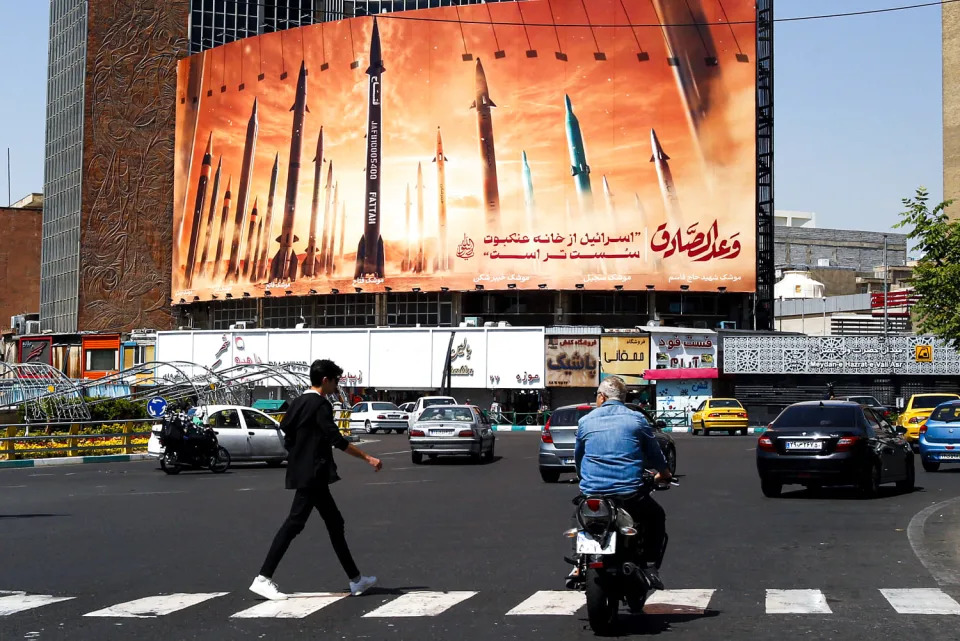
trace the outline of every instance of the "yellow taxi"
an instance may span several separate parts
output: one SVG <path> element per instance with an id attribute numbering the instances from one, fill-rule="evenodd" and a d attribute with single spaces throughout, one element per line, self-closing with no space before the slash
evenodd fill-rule
<path id="1" fill-rule="evenodd" d="M 897 426 L 902 427 L 906 430 L 904 437 L 910 443 L 917 443 L 921 426 L 939 404 L 949 401 L 960 399 L 960 395 L 948 393 L 926 393 L 912 395 L 904 410 L 897 419 Z"/>
<path id="2" fill-rule="evenodd" d="M 748 415 L 745 409 L 738 400 L 730 398 L 712 398 L 701 403 L 694 412 L 692 419 L 693 435 L 706 435 L 712 430 L 726 431 L 730 436 L 737 431 L 746 436 L 749 423 Z"/>

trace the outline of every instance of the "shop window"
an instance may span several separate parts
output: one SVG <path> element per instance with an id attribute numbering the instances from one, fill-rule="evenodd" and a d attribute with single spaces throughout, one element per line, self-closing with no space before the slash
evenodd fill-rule
<path id="1" fill-rule="evenodd" d="M 91 349 L 86 351 L 86 371 L 99 372 L 112 371 L 117 369 L 117 349 Z"/>

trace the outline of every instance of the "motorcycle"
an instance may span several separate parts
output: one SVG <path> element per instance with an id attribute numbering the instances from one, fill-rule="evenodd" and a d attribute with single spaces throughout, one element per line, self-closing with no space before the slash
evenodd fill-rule
<path id="1" fill-rule="evenodd" d="M 193 418 L 185 412 L 172 412 L 164 416 L 160 434 L 160 443 L 164 450 L 160 457 L 160 467 L 166 473 L 172 475 L 179 474 L 183 467 L 206 468 L 215 473 L 223 473 L 229 468 L 231 459 L 228 451 L 218 443 L 218 439 L 212 427 L 204 425 L 202 421 L 195 423 Z"/>
<path id="2" fill-rule="evenodd" d="M 567 580 L 567 588 L 585 591 L 589 624 L 596 634 L 603 635 L 610 634 L 616 625 L 621 602 L 625 603 L 633 613 L 640 613 L 649 597 L 655 590 L 644 573 L 639 553 L 641 524 L 635 523 L 632 517 L 623 507 L 623 499 L 618 497 L 580 495 L 573 501 L 576 506 L 575 516 L 578 527 L 567 530 L 563 535 L 575 540 L 575 556 L 564 560 L 576 567 Z M 664 484 L 657 484 L 651 471 L 644 473 L 642 484 L 636 495 L 641 497 L 655 491 L 663 491 L 678 483 L 674 480 Z M 661 554 L 666 548 L 666 537 Z"/>

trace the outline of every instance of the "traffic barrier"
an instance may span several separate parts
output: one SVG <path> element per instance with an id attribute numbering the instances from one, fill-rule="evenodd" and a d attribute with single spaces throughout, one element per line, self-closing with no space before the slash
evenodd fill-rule
<path id="1" fill-rule="evenodd" d="M 13 424 L 5 426 L 5 435 L 0 440 L 0 462 L 17 462 L 21 460 L 41 460 L 52 457 L 53 452 L 67 458 L 81 458 L 94 455 L 132 455 L 139 451 L 145 451 L 151 431 L 138 426 L 155 423 L 157 419 L 135 419 L 129 420 L 89 421 L 82 422 Z M 83 433 L 86 428 L 102 428 L 96 433 Z M 103 428 L 115 428 L 103 432 Z M 115 441 L 104 444 L 103 441 Z"/>

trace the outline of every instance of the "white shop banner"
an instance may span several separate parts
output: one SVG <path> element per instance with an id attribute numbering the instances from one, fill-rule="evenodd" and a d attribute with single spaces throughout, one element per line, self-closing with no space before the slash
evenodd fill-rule
<path id="1" fill-rule="evenodd" d="M 432 337 L 429 330 L 384 329 L 370 332 L 370 371 L 369 382 L 365 382 L 364 386 L 388 389 L 429 389 L 433 387 L 431 374 L 432 352 Z"/>
<path id="2" fill-rule="evenodd" d="M 488 335 L 484 329 L 460 329 L 455 332 L 451 353 L 451 389 L 481 389 L 486 387 Z M 432 387 L 438 389 L 442 388 L 444 368 L 446 363 L 446 352 L 450 345 L 451 331 L 432 330 L 432 343 L 433 347 L 432 362 Z"/>
<path id="3" fill-rule="evenodd" d="M 487 387 L 493 389 L 543 389 L 545 385 L 545 338 L 543 328 L 512 329 L 492 330 L 488 333 L 487 344 Z"/>
<path id="4" fill-rule="evenodd" d="M 369 387 L 370 357 L 370 333 L 366 330 L 339 330 L 337 331 L 314 331 L 312 335 L 312 346 L 309 353 L 311 362 L 317 359 L 329 359 L 333 361 L 344 370 L 341 380 L 342 387 Z"/>
<path id="5" fill-rule="evenodd" d="M 288 331 L 270 332 L 268 340 L 269 344 L 268 356 L 270 364 L 281 365 L 293 364 L 302 365 L 308 365 L 311 361 L 311 334 L 309 330 L 298 330 L 294 331 Z"/>

